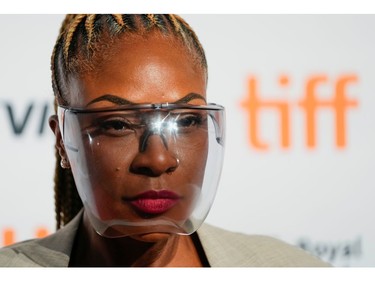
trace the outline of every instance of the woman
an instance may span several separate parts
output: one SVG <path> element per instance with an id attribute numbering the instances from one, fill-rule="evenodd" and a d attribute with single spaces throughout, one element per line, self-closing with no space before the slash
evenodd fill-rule
<path id="1" fill-rule="evenodd" d="M 47 238 L 20 243 L 0 251 L 0 264 L 7 266 L 178 266 L 192 267 L 213 266 L 325 266 L 322 262 L 299 249 L 270 238 L 235 234 L 203 224 L 213 201 L 221 168 L 224 140 L 224 107 L 206 103 L 207 65 L 204 51 L 194 32 L 184 20 L 174 15 L 68 15 L 64 21 L 52 57 L 52 83 L 55 95 L 56 113 L 48 122 L 56 137 L 57 163 L 55 181 L 57 232 Z"/>

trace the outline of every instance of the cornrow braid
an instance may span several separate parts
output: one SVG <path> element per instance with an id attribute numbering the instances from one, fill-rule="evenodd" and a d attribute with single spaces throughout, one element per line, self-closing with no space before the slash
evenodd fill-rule
<path id="1" fill-rule="evenodd" d="M 85 23 L 85 28 L 87 32 L 88 40 L 88 45 L 90 45 L 93 34 L 94 24 L 96 16 L 97 15 L 94 14 L 87 16 Z"/>
<path id="2" fill-rule="evenodd" d="M 136 25 L 134 21 L 134 16 L 132 15 L 128 15 L 124 14 L 126 15 L 122 15 L 122 17 L 124 24 L 125 28 L 130 31 L 136 28 Z"/>
<path id="3" fill-rule="evenodd" d="M 148 14 L 147 17 L 150 21 L 152 24 L 153 25 L 157 25 L 157 20 L 156 22 L 155 15 L 153 14 Z"/>
<path id="4" fill-rule="evenodd" d="M 77 27 L 86 16 L 87 15 L 80 15 L 76 17 L 69 26 L 69 28 L 66 33 L 65 40 L 64 49 L 63 49 L 65 58 L 66 57 L 68 57 L 69 53 L 69 48 L 70 48 L 72 44 L 73 37 L 77 28 Z"/>
<path id="5" fill-rule="evenodd" d="M 56 150 L 55 154 L 56 158 L 56 166 L 54 180 L 55 186 L 54 190 L 55 196 L 55 208 L 56 228 L 58 229 L 66 224 L 79 212 L 83 205 L 76 188 L 74 182 L 73 176 L 70 169 L 63 169 L 60 165 L 61 158 L 57 150 Z"/>
<path id="6" fill-rule="evenodd" d="M 195 59 L 198 64 L 204 71 L 207 77 L 207 64 L 204 51 L 195 33 L 187 23 L 180 17 L 176 15 L 156 15 L 152 14 L 144 15 L 128 14 L 130 15 L 79 14 L 81 15 L 67 15 L 63 21 L 51 58 L 52 86 L 55 97 L 55 111 L 58 105 L 69 105 L 69 94 L 67 87 L 69 76 L 87 71 L 95 71 L 96 64 L 102 60 L 95 61 L 96 56 L 103 54 L 117 39 L 133 35 L 145 35 L 152 32 L 159 32 L 180 42 Z M 56 148 L 56 167 L 54 181 L 56 222 L 57 230 L 66 224 L 79 212 L 83 204 L 78 194 L 71 170 L 60 168 L 60 156 Z"/>
<path id="7" fill-rule="evenodd" d="M 180 27 L 180 25 L 176 15 L 168 15 L 167 19 L 168 17 L 172 23 L 172 25 L 177 33 L 178 31 L 179 33 Z"/>
<path id="8" fill-rule="evenodd" d="M 112 15 L 120 26 L 123 26 L 124 24 L 124 22 L 121 15 L 115 14 L 116 15 Z"/>

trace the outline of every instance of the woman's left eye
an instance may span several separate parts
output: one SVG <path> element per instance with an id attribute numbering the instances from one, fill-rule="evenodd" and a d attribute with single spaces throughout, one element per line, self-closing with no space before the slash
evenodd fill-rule
<path id="1" fill-rule="evenodd" d="M 180 116 L 180 118 L 176 120 L 176 123 L 179 128 L 186 128 L 196 126 L 198 126 L 202 124 L 202 116 L 193 114 L 188 114 L 190 115 L 186 115 Z"/>

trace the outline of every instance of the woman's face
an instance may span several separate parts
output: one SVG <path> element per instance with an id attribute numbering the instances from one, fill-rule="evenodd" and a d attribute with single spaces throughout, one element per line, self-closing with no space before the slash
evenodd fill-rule
<path id="1" fill-rule="evenodd" d="M 128 139 L 120 137 L 115 138 L 99 137 L 94 134 L 86 136 L 83 131 L 82 148 L 85 153 L 75 158 L 73 152 L 67 152 L 80 195 L 85 194 L 89 201 L 95 202 L 97 215 L 102 221 L 115 220 L 124 220 L 134 223 L 152 221 L 163 217 L 177 221 L 185 221 L 189 216 L 190 210 L 202 184 L 207 155 L 207 140 L 204 134 L 195 141 L 181 141 L 181 139 L 154 133 L 145 136 L 145 132 L 138 132 Z M 191 55 L 182 47 L 164 39 L 159 35 L 153 35 L 145 38 L 126 39 L 126 43 L 121 41 L 117 42 L 112 51 L 94 72 L 69 79 L 68 87 L 71 107 L 95 109 L 120 106 L 125 104 L 164 103 L 178 103 L 196 105 L 205 105 L 206 91 L 206 77 L 202 68 L 194 63 Z M 149 114 L 150 118 L 155 118 L 156 114 Z M 141 145 L 140 140 L 147 143 Z"/>

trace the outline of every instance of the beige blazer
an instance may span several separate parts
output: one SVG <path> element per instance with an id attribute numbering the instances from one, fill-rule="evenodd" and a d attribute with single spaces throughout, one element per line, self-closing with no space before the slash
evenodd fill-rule
<path id="1" fill-rule="evenodd" d="M 198 235 L 208 260 L 211 267 L 325 267 L 330 265 L 296 247 L 285 243 L 273 238 L 265 236 L 247 235 L 235 233 L 205 224 L 198 230 Z M 0 267 L 67 267 L 69 263 L 70 255 L 75 236 L 82 216 L 82 211 L 66 226 L 55 233 L 43 239 L 36 239 L 22 242 L 0 249 Z"/>

